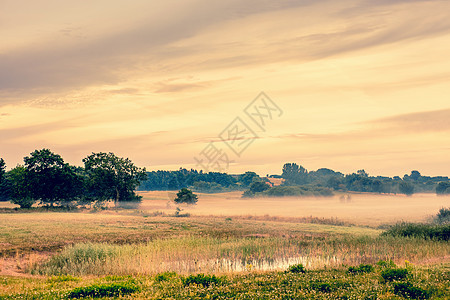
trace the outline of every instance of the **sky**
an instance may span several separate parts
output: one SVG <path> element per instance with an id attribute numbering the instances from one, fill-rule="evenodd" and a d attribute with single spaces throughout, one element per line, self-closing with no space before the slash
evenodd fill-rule
<path id="1" fill-rule="evenodd" d="M 10 168 L 23 163 L 23 158 L 36 149 L 48 148 L 59 154 L 70 164 L 82 165 L 82 159 L 93 152 L 112 152 L 150 170 L 188 168 L 239 173 L 251 170 L 261 174 L 280 174 L 284 162 L 295 162 L 310 170 L 326 167 L 348 174 L 364 168 L 371 175 L 401 176 L 417 169 L 424 175 L 450 175 L 450 17 L 450 1 L 355 0 L 351 1 L 299 0 L 226 0 L 115 1 L 0 0 L 0 155 Z"/>

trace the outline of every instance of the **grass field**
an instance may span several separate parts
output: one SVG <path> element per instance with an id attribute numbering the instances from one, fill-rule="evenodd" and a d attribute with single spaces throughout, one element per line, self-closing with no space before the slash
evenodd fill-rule
<path id="1" fill-rule="evenodd" d="M 401 197 L 352 194 L 350 202 L 340 200 L 339 196 L 328 199 L 241 199 L 239 193 L 213 194 L 201 194 L 196 207 L 182 206 L 181 215 L 188 213 L 189 217 L 174 217 L 176 205 L 168 202 L 172 192 L 143 192 L 144 200 L 140 206 L 134 209 L 87 210 L 74 212 L 46 212 L 5 210 L 0 215 L 0 299 L 61 299 L 76 295 L 104 295 L 112 297 L 151 299 L 200 299 L 204 298 L 277 299 L 303 298 L 330 299 L 402 299 L 415 291 L 420 295 L 443 300 L 449 295 L 450 246 L 448 242 L 415 238 L 381 236 L 385 224 L 393 224 L 396 220 L 421 221 L 429 220 L 441 206 L 448 206 L 448 198 L 429 195 Z M 380 261 L 390 261 L 410 271 L 406 279 L 393 282 L 386 281 L 382 276 L 384 266 L 376 265 Z M 216 275 L 205 286 L 199 278 L 191 284 L 187 276 L 200 273 Z M 376 267 L 371 272 L 354 274 L 348 272 L 348 267 L 369 264 Z M 307 269 L 306 273 L 285 273 L 289 266 L 301 264 Z"/>

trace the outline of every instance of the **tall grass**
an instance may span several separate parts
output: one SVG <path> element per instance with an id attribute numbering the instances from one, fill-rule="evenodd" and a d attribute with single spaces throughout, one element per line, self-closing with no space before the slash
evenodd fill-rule
<path id="1" fill-rule="evenodd" d="M 305 240 L 279 237 L 257 238 L 233 238 L 225 239 L 221 238 L 188 236 L 181 238 L 162 239 L 142 244 L 120 245 L 85 243 L 67 247 L 60 253 L 51 257 L 48 261 L 31 266 L 29 271 L 34 274 L 59 275 L 99 275 L 152 274 L 169 271 L 181 273 L 206 272 L 210 273 L 258 270 L 273 270 L 286 269 L 289 265 L 302 264 L 309 269 L 314 269 L 326 267 L 336 267 L 343 264 L 350 265 L 357 265 L 363 263 L 371 263 L 381 260 L 391 260 L 399 262 L 408 261 L 415 262 L 435 257 L 443 257 L 448 254 L 448 243 L 412 238 L 402 238 L 389 236 L 375 237 L 342 237 L 338 238 Z"/>

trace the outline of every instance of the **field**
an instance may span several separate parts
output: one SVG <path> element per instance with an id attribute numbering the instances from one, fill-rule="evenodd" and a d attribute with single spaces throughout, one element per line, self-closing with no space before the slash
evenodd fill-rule
<path id="1" fill-rule="evenodd" d="M 59 299 L 100 296 L 149 299 L 223 299 L 228 298 L 251 299 L 389 299 L 418 298 L 445 299 L 449 296 L 450 248 L 448 242 L 442 241 L 380 235 L 387 226 L 398 221 L 421 222 L 429 221 L 441 207 L 448 206 L 449 197 L 421 194 L 412 197 L 362 194 L 338 195 L 331 198 L 282 198 L 242 199 L 239 192 L 219 194 L 200 194 L 197 206 L 177 206 L 169 200 L 174 192 L 146 192 L 141 206 L 132 208 L 111 207 L 107 210 L 84 210 L 72 212 L 11 210 L 11 204 L 3 204 L 4 209 L 0 216 L 0 299 Z M 404 279 L 391 279 L 383 277 L 388 270 L 404 270 L 407 274 Z M 307 271 L 295 269 L 288 271 L 290 266 L 301 265 Z M 351 268 L 363 264 L 372 267 Z"/>

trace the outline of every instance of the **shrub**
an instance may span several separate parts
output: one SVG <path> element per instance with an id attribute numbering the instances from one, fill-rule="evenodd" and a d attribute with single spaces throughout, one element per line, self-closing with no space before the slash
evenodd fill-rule
<path id="1" fill-rule="evenodd" d="M 450 223 L 450 208 L 441 208 L 436 216 L 436 219 L 437 223 L 441 224 Z"/>
<path id="2" fill-rule="evenodd" d="M 162 272 L 164 273 L 160 273 L 155 276 L 155 281 L 158 282 L 166 281 L 176 276 L 177 275 L 176 272 Z"/>
<path id="3" fill-rule="evenodd" d="M 128 282 L 123 282 L 121 283 L 115 283 L 95 284 L 90 286 L 84 287 L 79 287 L 74 289 L 68 294 L 67 298 L 84 298 L 89 297 L 93 298 L 110 297 L 118 297 L 118 296 L 131 294 L 140 290 L 137 286 Z"/>
<path id="4" fill-rule="evenodd" d="M 329 293 L 333 291 L 334 290 L 331 284 L 322 282 L 313 282 L 311 285 L 311 286 L 314 290 L 326 293 Z"/>
<path id="5" fill-rule="evenodd" d="M 376 263 L 376 264 L 381 267 L 384 268 L 394 268 L 396 267 L 395 263 L 392 260 L 386 261 L 381 260 Z"/>
<path id="6" fill-rule="evenodd" d="M 436 187 L 436 193 L 437 195 L 441 195 L 450 194 L 450 182 L 440 182 Z"/>
<path id="7" fill-rule="evenodd" d="M 406 279 L 408 274 L 408 269 L 398 268 L 396 269 L 386 269 L 381 272 L 381 275 L 384 280 L 387 281 L 401 280 Z"/>
<path id="8" fill-rule="evenodd" d="M 47 281 L 49 283 L 70 282 L 68 281 L 81 281 L 81 279 L 80 278 L 69 275 L 61 275 L 59 276 L 54 276 L 50 277 Z"/>
<path id="9" fill-rule="evenodd" d="M 397 282 L 399 283 L 394 283 L 394 294 L 402 296 L 408 299 L 427 299 L 431 296 L 430 292 L 419 287 L 414 286 L 414 285 L 409 282 Z"/>
<path id="10" fill-rule="evenodd" d="M 450 238 L 450 224 L 433 225 L 429 224 L 400 223 L 392 226 L 386 231 L 381 234 L 383 235 L 387 235 L 409 237 L 426 238 L 440 240 L 448 241 Z"/>
<path id="11" fill-rule="evenodd" d="M 305 273 L 306 271 L 306 270 L 302 264 L 295 264 L 297 265 L 292 265 L 288 268 L 287 272 L 292 273 Z"/>
<path id="12" fill-rule="evenodd" d="M 198 199 L 197 195 L 193 194 L 191 190 L 186 189 L 188 188 L 183 188 L 177 193 L 177 197 L 173 200 L 177 203 L 178 203 L 196 204 L 198 200 Z"/>
<path id="13" fill-rule="evenodd" d="M 348 273 L 356 274 L 359 273 L 370 273 L 374 271 L 374 267 L 372 265 L 366 264 L 361 264 L 357 267 L 349 267 L 348 269 Z"/>
<path id="14" fill-rule="evenodd" d="M 182 281 L 184 281 L 184 285 L 187 286 L 192 284 L 203 285 L 204 287 L 208 287 L 212 284 L 219 284 L 221 280 L 214 275 L 196 274 L 198 275 L 191 275 L 187 277 Z"/>

